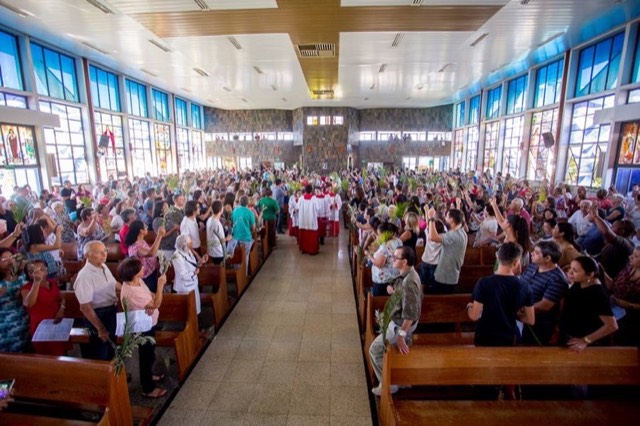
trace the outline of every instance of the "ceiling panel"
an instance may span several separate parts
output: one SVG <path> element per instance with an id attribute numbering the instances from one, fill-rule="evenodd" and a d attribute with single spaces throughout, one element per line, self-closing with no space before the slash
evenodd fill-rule
<path id="1" fill-rule="evenodd" d="M 5 4 L 27 11 L 30 17 L 21 17 L 0 6 L 0 24 L 28 34 L 36 39 L 157 86 L 208 105 L 226 108 L 292 108 L 317 105 L 336 105 L 363 108 L 377 106 L 410 107 L 434 105 L 454 101 L 484 86 L 511 76 L 640 15 L 640 1 L 588 0 L 531 0 L 526 6 L 517 0 L 424 0 L 421 7 L 406 7 L 411 0 L 307 0 L 206 0 L 212 11 L 200 12 L 194 0 L 119 0 L 103 1 L 116 13 L 107 15 L 84 0 L 2 0 Z M 295 44 L 326 42 L 336 43 L 336 57 L 329 59 L 299 59 Z M 309 94 L 312 84 L 334 87 L 334 99 L 316 100 Z M 238 51 L 228 40 L 233 35 L 242 48 Z M 473 48 L 470 44 L 484 33 L 489 34 Z M 204 78 L 194 71 L 196 66 L 210 75 Z M 167 52 L 152 44 L 149 39 L 167 48 Z M 397 47 L 390 46 L 397 36 L 399 40 Z M 158 76 L 151 77 L 140 70 L 146 70 Z M 543 43 L 559 33 L 559 37 L 548 43 Z M 100 49 L 104 54 L 86 45 Z"/>
<path id="2" fill-rule="evenodd" d="M 202 10 L 194 0 L 154 0 L 150 1 L 132 0 L 109 0 L 108 4 L 112 5 L 121 12 L 126 14 L 143 13 L 170 12 L 201 11 Z M 203 0 L 208 6 L 210 10 L 252 9 L 256 9 L 277 8 L 276 0 Z"/>

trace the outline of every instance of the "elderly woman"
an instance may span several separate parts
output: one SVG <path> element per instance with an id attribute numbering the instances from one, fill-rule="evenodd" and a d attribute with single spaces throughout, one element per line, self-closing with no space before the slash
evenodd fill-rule
<path id="1" fill-rule="evenodd" d="M 100 226 L 97 214 L 93 208 L 86 208 L 81 211 L 80 217 L 82 221 L 77 230 L 77 235 L 78 243 L 77 252 L 78 260 L 82 260 L 84 247 L 89 241 L 101 240 L 105 238 L 107 235 L 103 228 Z"/>
<path id="2" fill-rule="evenodd" d="M 150 330 L 146 330 L 143 334 L 152 337 L 156 334 L 154 328 L 157 324 L 159 316 L 159 309 L 162 303 L 164 286 L 166 282 L 166 276 L 162 275 L 157 280 L 157 288 L 155 292 L 150 291 L 143 280 L 144 270 L 142 262 L 137 258 L 128 258 L 119 264 L 117 272 L 123 283 L 120 295 L 122 303 L 126 305 L 129 311 L 143 310 L 152 317 L 152 326 Z M 162 398 L 168 390 L 156 387 L 155 382 L 162 380 L 163 376 L 153 374 L 152 370 L 155 360 L 155 344 L 150 342 L 139 346 L 139 367 L 143 396 L 149 398 Z"/>
<path id="3" fill-rule="evenodd" d="M 188 235 L 184 234 L 177 237 L 175 246 L 176 250 L 172 258 L 172 263 L 175 273 L 175 279 L 173 289 L 175 292 L 185 294 L 195 290 L 196 305 L 198 315 L 201 311 L 201 306 L 198 282 L 198 278 L 199 268 L 205 263 L 208 258 L 206 254 L 200 262 L 194 255 L 192 238 Z"/>
<path id="4" fill-rule="evenodd" d="M 16 260 L 13 256 L 13 252 L 7 248 L 0 248 L 0 352 L 22 352 L 25 348 L 28 342 L 29 324 L 29 318 L 26 311 L 23 307 L 20 295 L 20 290 L 26 282 L 26 277 L 16 271 Z"/>
<path id="5" fill-rule="evenodd" d="M 624 195 L 618 194 L 613 194 L 611 197 L 611 201 L 612 205 L 610 209 L 607 210 L 607 214 L 606 219 L 608 222 L 613 223 L 620 220 L 625 219 Z"/>
<path id="6" fill-rule="evenodd" d="M 68 214 L 65 212 L 63 203 L 59 201 L 52 203 L 52 208 L 54 212 L 54 216 L 53 218 L 57 224 L 61 226 L 61 238 L 62 242 L 67 243 L 71 243 L 75 241 L 76 237 L 73 224 L 70 219 Z"/>
<path id="7" fill-rule="evenodd" d="M 629 259 L 629 265 L 619 273 L 617 277 L 613 280 L 607 276 L 605 278 L 606 287 L 611 295 L 611 301 L 614 306 L 618 306 L 626 311 L 624 316 L 619 319 L 619 330 L 616 336 L 616 343 L 620 345 L 640 346 L 640 246 L 635 248 Z"/>
<path id="8" fill-rule="evenodd" d="M 154 205 L 152 226 L 153 230 L 157 233 L 160 227 L 164 227 L 167 231 L 164 235 L 160 243 L 159 250 L 163 252 L 166 259 L 170 259 L 174 255 L 175 242 L 180 230 L 180 224 L 174 224 L 171 215 L 168 215 L 169 209 L 168 203 L 165 201 L 156 201 Z"/>
<path id="9" fill-rule="evenodd" d="M 128 249 L 128 256 L 135 257 L 140 259 L 142 263 L 144 271 L 142 276 L 145 283 L 151 292 L 156 292 L 158 281 L 159 262 L 157 256 L 160 243 L 165 233 L 165 227 L 159 227 L 154 243 L 150 246 L 144 239 L 148 232 L 145 224 L 140 220 L 136 220 L 131 223 L 129 231 L 126 236 L 125 243 Z"/>

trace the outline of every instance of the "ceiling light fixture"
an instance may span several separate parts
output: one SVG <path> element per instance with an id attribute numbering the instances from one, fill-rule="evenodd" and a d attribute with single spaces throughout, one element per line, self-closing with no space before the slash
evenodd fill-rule
<path id="1" fill-rule="evenodd" d="M 439 71 L 441 73 L 445 71 L 448 67 L 452 65 L 451 63 L 448 63 L 444 65 Z"/>
<path id="2" fill-rule="evenodd" d="M 227 37 L 231 44 L 238 50 L 242 50 L 243 48 L 242 46 L 237 40 L 234 36 L 230 36 L 228 37 Z"/>
<path id="3" fill-rule="evenodd" d="M 231 89 L 229 87 L 225 86 L 222 87 L 225 91 L 230 92 L 231 92 Z"/>
<path id="4" fill-rule="evenodd" d="M 385 72 L 386 68 L 387 68 L 387 64 L 382 64 L 380 67 L 378 72 L 381 73 Z"/>
<path id="5" fill-rule="evenodd" d="M 14 13 L 22 17 L 31 17 L 35 16 L 34 14 L 26 10 L 12 6 L 3 2 L 0 2 L 0 6 L 1 6 Z"/>
<path id="6" fill-rule="evenodd" d="M 150 71 L 145 69 L 141 69 L 141 71 L 145 73 L 154 77 L 158 77 L 158 75 L 153 72 Z"/>
<path id="7" fill-rule="evenodd" d="M 410 6 L 421 6 L 423 2 L 423 0 L 412 0 L 410 4 Z"/>
<path id="8" fill-rule="evenodd" d="M 366 97 L 365 96 L 364 101 L 368 101 L 369 99 L 370 98 Z"/>
<path id="9" fill-rule="evenodd" d="M 208 77 L 209 75 L 208 73 L 201 69 L 197 67 L 192 69 L 200 75 L 204 77 Z"/>
<path id="10" fill-rule="evenodd" d="M 248 100 L 244 98 L 241 99 L 244 103 L 248 103 Z"/>
<path id="11" fill-rule="evenodd" d="M 216 102 L 211 99 L 208 99 L 208 102 L 212 103 L 212 104 Z"/>
<path id="12" fill-rule="evenodd" d="M 180 89 L 186 92 L 191 93 L 191 90 L 187 88 L 183 88 L 185 87 L 182 88 Z"/>
<path id="13" fill-rule="evenodd" d="M 472 47 L 474 47 L 487 37 L 490 34 L 488 33 L 484 33 L 480 36 L 474 41 L 469 45 Z"/>
<path id="14" fill-rule="evenodd" d="M 281 97 L 282 101 L 287 102 L 287 99 L 283 97 L 282 99 Z"/>
<path id="15" fill-rule="evenodd" d="M 263 70 L 258 66 L 253 66 L 253 69 L 259 74 L 264 74 Z"/>
<path id="16" fill-rule="evenodd" d="M 209 7 L 207 3 L 203 0 L 194 0 L 195 2 L 202 11 L 205 11 L 209 10 Z"/>
<path id="17" fill-rule="evenodd" d="M 165 45 L 160 42 L 153 39 L 149 39 L 148 41 L 152 44 L 165 52 L 171 52 L 171 49 Z"/>
<path id="18" fill-rule="evenodd" d="M 541 47 L 562 36 L 566 33 L 564 32 L 559 32 L 549 37 L 538 44 L 538 47 Z"/>
<path id="19" fill-rule="evenodd" d="M 87 2 L 104 13 L 107 14 L 115 14 L 115 12 L 111 9 L 101 2 L 97 0 L 86 0 Z"/>
<path id="20" fill-rule="evenodd" d="M 82 44 L 105 55 L 108 55 L 109 53 L 109 52 L 94 45 L 90 43 L 86 42 L 82 42 Z"/>
<path id="21" fill-rule="evenodd" d="M 271 85 L 272 90 L 277 91 L 277 89 L 278 89 L 276 85 Z"/>
<path id="22" fill-rule="evenodd" d="M 397 33 L 393 41 L 391 46 L 393 47 L 397 47 L 399 45 L 403 38 L 404 37 L 404 33 Z"/>
<path id="23" fill-rule="evenodd" d="M 371 90 L 375 89 L 375 84 L 376 83 L 372 84 L 369 88 Z"/>

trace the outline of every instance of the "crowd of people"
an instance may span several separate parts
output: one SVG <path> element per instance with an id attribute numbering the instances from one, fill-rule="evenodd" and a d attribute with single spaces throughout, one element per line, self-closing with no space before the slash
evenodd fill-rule
<path id="1" fill-rule="evenodd" d="M 344 170 L 327 175 L 260 168 L 246 171 L 209 171 L 157 178 L 149 176 L 94 185 L 90 190 L 81 185 L 74 187 L 70 182 L 35 195 L 28 186 L 17 188 L 9 198 L 0 200 L 0 227 L 6 226 L 5 238 L 0 241 L 0 351 L 65 354 L 68 344 L 30 344 L 30 339 L 41 320 L 64 318 L 65 305 L 59 291 L 70 281 L 91 334 L 90 344 L 83 346 L 83 357 L 109 360 L 113 355 L 117 293 L 133 310 L 145 310 L 156 322 L 164 291 L 187 292 L 198 288 L 198 272 L 205 263 L 221 264 L 239 243 L 249 251 L 260 229 L 268 222 L 266 239 L 273 245 L 286 226 L 303 254 L 318 254 L 326 236 L 338 236 L 341 213 L 345 224 L 358 231 L 361 256 L 372 266 L 373 295 L 385 295 L 403 289 L 403 301 L 394 312 L 394 344 L 406 351 L 419 317 L 422 295 L 455 293 L 468 247 L 496 246 L 497 250 L 494 275 L 479 278 L 468 307 L 468 316 L 478 322 L 475 337 L 476 345 L 561 344 L 581 352 L 589 345 L 640 345 L 640 247 L 640 187 L 627 194 L 617 194 L 613 188 L 589 194 L 585 188 L 543 183 L 536 185 L 501 174 L 424 171 Z M 154 359 L 153 344 L 140 351 L 143 391 L 149 397 L 161 397 L 166 391 L 155 385 L 159 377 L 150 370 Z M 60 250 L 64 243 L 77 243 L 77 259 L 87 261 L 76 277 L 68 277 Z M 117 240 L 125 260 L 118 268 L 119 283 L 105 264 L 107 256 L 106 242 Z M 381 361 L 383 347 L 377 339 L 369 350 L 375 363 Z M 175 281 L 168 284 L 165 273 L 167 263 L 174 267 Z M 415 256 L 422 246 L 421 259 Z M 153 328 L 144 332 L 153 336 Z"/>

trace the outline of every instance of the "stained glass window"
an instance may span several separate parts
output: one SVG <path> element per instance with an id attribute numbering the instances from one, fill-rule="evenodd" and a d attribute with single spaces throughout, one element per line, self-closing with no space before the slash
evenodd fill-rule
<path id="1" fill-rule="evenodd" d="M 31 43 L 31 49 L 34 69 L 35 71 L 37 92 L 41 95 L 75 102 L 79 102 L 77 79 L 74 59 L 68 56 L 46 48 L 35 43 Z"/>
<path id="2" fill-rule="evenodd" d="M 94 114 L 95 128 L 97 139 L 99 141 L 98 152 L 98 158 L 100 167 L 100 177 L 103 182 L 110 180 L 127 177 L 127 169 L 125 159 L 124 146 L 122 117 L 118 115 L 105 113 L 96 111 Z"/>
<path id="3" fill-rule="evenodd" d="M 464 129 L 460 129 L 455 131 L 454 135 L 453 148 L 453 166 L 456 170 L 457 168 L 462 169 L 463 154 L 464 154 L 463 150 L 464 144 Z"/>
<path id="4" fill-rule="evenodd" d="M 524 120 L 523 115 L 505 120 L 504 142 L 503 155 L 502 170 L 505 175 L 508 174 L 513 177 L 520 177 L 519 173 L 522 145 L 522 136 Z"/>
<path id="5" fill-rule="evenodd" d="M 613 107 L 614 101 L 614 95 L 577 103 L 573 107 L 566 176 L 566 181 L 571 184 L 592 187 L 601 187 L 605 164 L 604 161 L 610 136 L 610 124 L 593 124 L 595 111 Z"/>
<path id="6" fill-rule="evenodd" d="M 465 171 L 475 171 L 477 164 L 478 149 L 479 135 L 479 131 L 478 127 L 473 126 L 468 129 L 466 149 L 466 160 Z"/>
<path id="7" fill-rule="evenodd" d="M 153 176 L 157 174 L 151 149 L 151 144 L 150 123 L 146 121 L 129 119 L 129 138 L 130 148 L 134 172 L 133 173 L 134 177 L 142 177 L 149 173 Z"/>
<path id="8" fill-rule="evenodd" d="M 23 90 L 23 83 L 18 46 L 16 37 L 0 30 L 0 86 L 18 90 Z"/>
<path id="9" fill-rule="evenodd" d="M 98 108 L 121 112 L 118 79 L 117 75 L 92 65 L 89 68 L 90 83 L 93 105 Z"/>
<path id="10" fill-rule="evenodd" d="M 160 174 L 166 174 L 175 172 L 173 162 L 173 158 L 171 150 L 170 126 L 165 124 L 155 123 L 154 126 L 154 136 L 158 167 Z"/>
<path id="11" fill-rule="evenodd" d="M 497 148 L 499 135 L 499 131 L 500 125 L 499 121 L 495 121 L 486 124 L 485 129 L 484 149 L 483 162 L 483 169 L 485 170 L 490 169 L 495 172 L 496 163 L 497 157 Z"/>
<path id="12" fill-rule="evenodd" d="M 549 133 L 555 136 L 556 132 L 558 117 L 558 108 L 554 108 L 545 111 L 535 112 L 532 116 L 529 153 L 527 167 L 527 178 L 531 180 L 541 180 L 550 178 L 552 173 L 552 168 L 555 163 L 555 152 L 553 146 L 547 147 L 544 142 L 544 134 Z"/>
<path id="13" fill-rule="evenodd" d="M 578 76 L 576 85 L 575 96 L 578 97 L 596 93 L 607 90 L 611 90 L 617 88 L 617 81 L 624 39 L 624 32 L 623 32 L 580 50 L 578 70 Z"/>
<path id="14" fill-rule="evenodd" d="M 541 67 L 536 70 L 536 82 L 534 100 L 534 107 L 537 108 L 558 103 L 560 99 L 562 88 L 562 79 L 564 64 L 564 59 L 560 59 L 545 66 Z"/>

